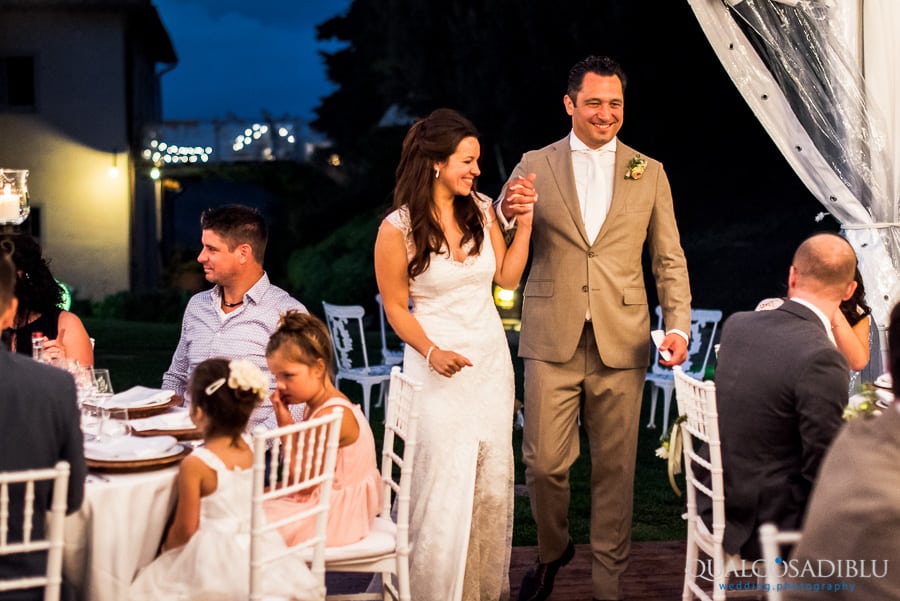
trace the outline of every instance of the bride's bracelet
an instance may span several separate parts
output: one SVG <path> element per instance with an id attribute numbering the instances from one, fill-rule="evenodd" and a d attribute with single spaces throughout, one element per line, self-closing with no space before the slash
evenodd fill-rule
<path id="1" fill-rule="evenodd" d="M 431 345 L 428 350 L 425 357 L 427 366 L 430 371 L 435 371 L 430 362 L 431 356 L 434 350 L 437 350 L 438 347 L 435 345 Z"/>

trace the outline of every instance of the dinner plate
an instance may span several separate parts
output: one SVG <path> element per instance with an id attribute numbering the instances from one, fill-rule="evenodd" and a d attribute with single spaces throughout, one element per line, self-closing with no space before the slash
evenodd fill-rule
<path id="1" fill-rule="evenodd" d="M 160 457 L 130 460 L 103 460 L 86 458 L 86 466 L 93 471 L 112 473 L 131 473 L 155 470 L 177 464 L 185 457 L 191 453 L 192 448 L 178 444 L 171 449 L 171 454 Z"/>
<path id="2" fill-rule="evenodd" d="M 888 389 L 892 389 L 892 379 L 890 373 L 884 373 L 879 376 L 875 379 L 874 384 L 876 387 Z"/>
<path id="3" fill-rule="evenodd" d="M 140 438 L 129 436 L 122 436 L 106 440 L 85 442 L 84 447 L 84 454 L 87 459 L 109 461 L 126 461 L 163 458 L 170 456 L 177 452 L 177 440 L 171 436 L 161 436 Z"/>

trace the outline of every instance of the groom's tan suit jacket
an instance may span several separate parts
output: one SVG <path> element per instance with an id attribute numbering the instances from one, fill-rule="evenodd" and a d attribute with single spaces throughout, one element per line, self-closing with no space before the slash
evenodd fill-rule
<path id="1" fill-rule="evenodd" d="M 666 329 L 690 332 L 690 289 L 687 268 L 674 215 L 670 186 L 661 164 L 646 156 L 647 168 L 639 179 L 625 179 L 629 162 L 639 153 L 617 140 L 612 196 L 609 212 L 595 240 L 588 240 L 576 190 L 569 141 L 567 137 L 544 148 L 526 153 L 514 171 L 513 177 L 536 173 L 535 185 L 539 196 L 535 209 L 532 233 L 532 262 L 524 294 L 519 354 L 522 358 L 562 363 L 573 356 L 584 328 L 586 311 L 590 307 L 592 325 L 602 362 L 609 367 L 623 369 L 646 367 L 649 362 L 649 312 L 642 262 L 642 250 L 646 241 Z"/>

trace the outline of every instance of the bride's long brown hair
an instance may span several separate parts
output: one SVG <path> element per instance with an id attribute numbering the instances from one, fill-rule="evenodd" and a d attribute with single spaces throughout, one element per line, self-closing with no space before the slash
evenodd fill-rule
<path id="1" fill-rule="evenodd" d="M 438 220 L 433 199 L 434 163 L 447 161 L 465 137 L 478 137 L 479 133 L 471 122 L 453 109 L 437 109 L 425 118 L 414 123 L 404 139 L 400 161 L 396 170 L 396 183 L 394 191 L 394 210 L 404 206 L 408 207 L 415 252 L 408 266 L 409 277 L 413 278 L 428 269 L 431 254 L 440 252 L 446 246 L 449 253 L 449 247 Z M 475 186 L 469 196 L 455 196 L 454 201 L 454 216 L 463 233 L 461 244 L 474 240 L 474 244 L 468 255 L 476 255 L 480 252 L 484 237 L 483 213 L 475 201 Z"/>

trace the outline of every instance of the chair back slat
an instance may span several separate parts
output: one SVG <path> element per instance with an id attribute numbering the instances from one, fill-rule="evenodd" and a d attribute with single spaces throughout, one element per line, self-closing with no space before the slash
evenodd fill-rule
<path id="1" fill-rule="evenodd" d="M 329 572 L 346 572 L 379 574 L 379 590 L 362 595 L 338 596 L 334 598 L 394 599 L 398 601 L 411 601 L 409 574 L 410 545 L 409 540 L 410 495 L 416 449 L 418 405 L 421 401 L 421 386 L 407 377 L 397 365 L 391 369 L 381 457 L 380 472 L 383 485 L 383 504 L 369 534 L 362 540 L 347 546 L 327 550 L 326 566 Z"/>
<path id="2" fill-rule="evenodd" d="M 323 301 L 323 307 L 325 314 L 325 321 L 332 339 L 335 357 L 339 369 L 369 368 L 369 364 L 364 332 L 363 321 L 365 310 L 361 305 L 335 305 Z"/>
<path id="3" fill-rule="evenodd" d="M 768 522 L 759 526 L 758 535 L 764 563 L 766 588 L 768 601 L 781 601 L 784 587 L 782 579 L 783 571 L 778 568 L 779 564 L 778 560 L 782 553 L 781 545 L 795 545 L 801 541 L 802 531 L 792 530 L 780 531 L 774 523 Z"/>
<path id="4" fill-rule="evenodd" d="M 702 381 L 686 373 L 679 365 L 673 368 L 676 397 L 679 413 L 685 417 L 679 428 L 682 436 L 685 479 L 687 487 L 686 514 L 688 531 L 684 589 L 684 598 L 724 599 L 728 573 L 737 570 L 745 570 L 749 564 L 737 556 L 728 555 L 723 548 L 725 521 L 724 477 L 718 421 L 715 384 L 711 381 Z M 712 510 L 712 530 L 708 528 L 698 512 L 698 496 L 708 497 Z M 711 574 L 698 575 L 698 550 L 702 550 L 712 559 Z M 711 594 L 700 584 L 713 584 Z"/>
<path id="5" fill-rule="evenodd" d="M 307 549 L 312 549 L 311 571 L 324 595 L 325 551 L 328 513 L 339 444 L 340 426 L 344 408 L 336 407 L 326 415 L 271 430 L 260 427 L 253 433 L 254 465 L 251 523 L 250 574 L 250 599 L 254 601 L 264 598 L 263 585 L 263 567 L 288 555 L 303 557 Z M 267 522 L 263 502 L 300 493 L 309 494 L 317 490 L 319 500 L 313 507 L 295 513 L 275 522 Z M 315 535 L 298 544 L 273 550 L 264 544 L 266 534 L 287 525 L 314 517 L 316 518 Z M 272 481 L 269 488 L 265 489 L 266 447 L 271 445 L 269 469 Z"/>
<path id="6" fill-rule="evenodd" d="M 690 341 L 688 347 L 688 357 L 681 366 L 683 371 L 699 379 L 703 379 L 714 346 L 719 325 L 723 315 L 722 310 L 712 309 L 691 309 L 691 316 Z M 652 361 L 651 372 L 655 373 L 671 375 L 671 371 L 667 368 L 659 365 L 657 361 Z M 657 305 L 655 311 L 657 319 L 657 329 L 664 329 L 664 324 L 661 306 Z"/>
<path id="7" fill-rule="evenodd" d="M 416 405 L 422 387 L 402 372 L 396 365 L 391 371 L 391 377 L 382 451 L 382 479 L 385 484 L 383 515 L 390 515 L 393 496 L 396 507 L 398 530 L 398 548 L 408 549 L 408 530 L 410 495 L 412 474 L 416 445 L 417 409 Z M 396 447 L 398 441 L 402 443 L 402 451 L 398 451 Z"/>
<path id="8" fill-rule="evenodd" d="M 335 377 L 335 385 L 340 389 L 341 380 L 349 380 L 357 382 L 362 388 L 363 393 L 362 406 L 364 414 L 369 420 L 371 388 L 377 384 L 381 386 L 377 402 L 379 406 L 383 398 L 386 386 L 390 378 L 390 365 L 386 363 L 378 364 L 370 364 L 364 328 L 365 309 L 360 305 L 336 305 L 323 301 L 326 325 L 331 339 L 337 370 Z"/>
<path id="9" fill-rule="evenodd" d="M 0 556 L 47 551 L 47 565 L 44 575 L 20 577 L 0 580 L 0 591 L 17 590 L 44 587 L 44 601 L 59 600 L 62 577 L 62 560 L 64 541 L 64 523 L 67 507 L 67 497 L 70 468 L 68 462 L 60 461 L 52 468 L 27 470 L 11 472 L 0 472 Z M 35 502 L 39 493 L 44 494 L 36 484 L 46 482 L 50 485 L 50 504 L 43 536 L 34 528 Z M 14 495 L 22 495 L 22 532 L 11 532 L 10 521 Z"/>

